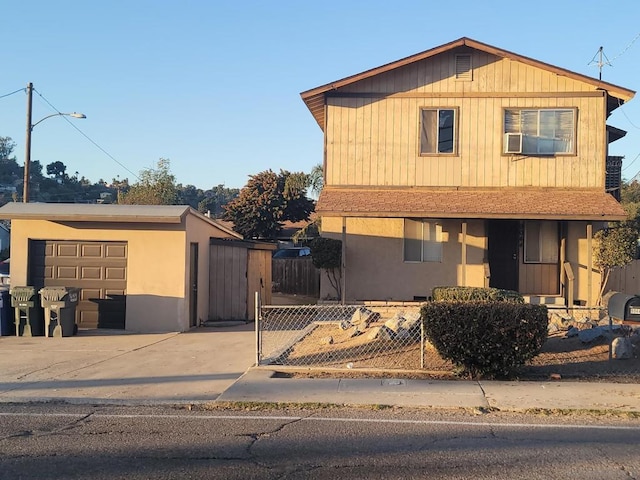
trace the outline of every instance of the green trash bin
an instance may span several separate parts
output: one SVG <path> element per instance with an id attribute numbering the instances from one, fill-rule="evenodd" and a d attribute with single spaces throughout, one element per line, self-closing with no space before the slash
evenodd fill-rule
<path id="1" fill-rule="evenodd" d="M 75 312 L 78 301 L 79 301 L 80 289 L 75 287 L 63 287 L 55 286 L 53 287 L 43 287 L 39 292 L 42 306 L 44 309 L 44 330 L 45 336 L 62 337 L 67 337 L 72 336 L 77 332 L 77 328 L 75 320 Z"/>
<path id="2" fill-rule="evenodd" d="M 10 288 L 11 304 L 14 308 L 15 322 L 15 330 L 16 336 L 40 336 L 44 335 L 44 323 L 41 310 L 36 292 L 36 288 L 32 286 L 13 286 Z"/>

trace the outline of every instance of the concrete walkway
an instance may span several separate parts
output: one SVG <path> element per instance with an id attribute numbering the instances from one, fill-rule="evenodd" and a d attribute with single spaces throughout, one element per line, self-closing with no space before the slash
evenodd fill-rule
<path id="1" fill-rule="evenodd" d="M 0 337 L 0 402 L 11 402 L 61 400 L 72 402 L 145 403 L 143 404 L 212 401 L 243 374 L 254 363 L 255 353 L 253 323 L 239 326 L 214 328 L 199 328 L 186 333 L 136 334 L 108 330 L 80 331 L 77 336 L 61 338 L 27 337 Z"/>
<path id="2" fill-rule="evenodd" d="M 640 412 L 640 385 L 630 384 L 574 382 L 565 381 L 547 382 L 446 381 L 397 379 L 391 373 L 387 379 L 333 379 L 285 378 L 268 369 L 252 367 L 255 360 L 255 336 L 252 324 L 235 326 L 202 327 L 186 333 L 134 334 L 118 331 L 81 331 L 78 336 L 64 338 L 24 337 L 0 337 L 0 402 L 63 401 L 74 403 L 163 404 L 221 402 L 260 402 L 321 403 L 356 405 L 392 405 L 410 407 L 451 408 L 494 408 L 511 411 L 528 409 L 605 410 Z"/>

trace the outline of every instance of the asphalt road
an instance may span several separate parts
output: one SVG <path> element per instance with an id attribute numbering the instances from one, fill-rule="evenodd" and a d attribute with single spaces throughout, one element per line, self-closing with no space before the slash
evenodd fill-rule
<path id="1" fill-rule="evenodd" d="M 614 417 L 570 416 L 526 416 L 510 414 L 399 409 L 343 409 L 235 411 L 153 407 L 79 406 L 60 404 L 0 405 L 0 479 L 168 479 L 172 478 L 223 479 L 467 479 L 640 479 L 640 420 Z"/>

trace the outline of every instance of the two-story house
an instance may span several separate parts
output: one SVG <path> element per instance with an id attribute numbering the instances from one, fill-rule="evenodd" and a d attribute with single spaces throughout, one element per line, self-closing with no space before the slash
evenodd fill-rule
<path id="1" fill-rule="evenodd" d="M 489 286 L 511 289 L 528 295 L 578 301 L 590 305 L 596 303 L 600 277 L 593 261 L 594 233 L 608 221 L 625 219 L 625 212 L 610 192 L 619 184 L 619 169 L 607 175 L 608 145 L 626 133 L 605 123 L 613 110 L 635 96 L 633 91 L 463 37 L 445 45 L 303 92 L 301 96 L 324 133 L 324 186 L 316 210 L 322 218 L 322 235 L 343 240 L 343 297 L 347 300 L 413 301 L 427 298 L 435 285 Z M 327 281 L 320 292 L 322 297 L 333 294 Z"/>

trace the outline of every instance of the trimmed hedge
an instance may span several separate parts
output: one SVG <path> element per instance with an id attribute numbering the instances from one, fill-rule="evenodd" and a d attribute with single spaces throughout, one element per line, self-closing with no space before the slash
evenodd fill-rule
<path id="1" fill-rule="evenodd" d="M 484 377 L 490 378 L 499 377 L 503 378 L 513 375 L 517 369 L 539 353 L 547 336 L 548 319 L 546 306 L 505 302 L 430 302 L 423 305 L 421 312 L 425 335 L 442 357 L 449 360 L 463 371 L 460 372 L 473 378 Z"/>
<path id="2" fill-rule="evenodd" d="M 450 286 L 441 286 L 439 287 L 434 287 L 432 291 L 432 297 L 433 301 L 465 301 L 463 302 L 499 301 L 515 303 L 524 303 L 524 299 L 521 294 L 515 291 L 493 288 Z"/>

